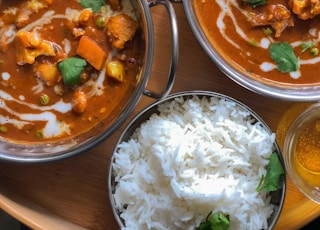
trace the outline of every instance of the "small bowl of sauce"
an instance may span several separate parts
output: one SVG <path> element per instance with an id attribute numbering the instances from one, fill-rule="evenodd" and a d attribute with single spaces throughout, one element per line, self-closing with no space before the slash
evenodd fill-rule
<path id="1" fill-rule="evenodd" d="M 320 203 L 320 103 L 315 103 L 306 108 L 291 124 L 286 134 L 284 141 L 283 149 L 287 171 L 293 182 L 302 193 L 315 202 Z"/>

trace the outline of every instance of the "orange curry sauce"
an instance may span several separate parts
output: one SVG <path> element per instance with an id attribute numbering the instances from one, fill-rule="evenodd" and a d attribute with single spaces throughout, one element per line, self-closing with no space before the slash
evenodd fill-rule
<path id="1" fill-rule="evenodd" d="M 213 46 L 229 61 L 231 65 L 243 72 L 251 73 L 249 74 L 260 81 L 274 82 L 276 84 L 319 84 L 319 74 L 317 71 L 320 66 L 320 54 L 311 54 L 309 49 L 302 53 L 301 45 L 304 44 L 314 43 L 313 48 L 318 48 L 318 43 L 320 39 L 320 32 L 319 15 L 308 15 L 309 19 L 300 19 L 297 14 L 293 13 L 288 5 L 290 1 L 278 0 L 267 0 L 265 6 L 258 6 L 254 8 L 240 0 L 193 0 L 196 15 L 204 32 Z M 268 48 L 273 43 L 279 43 L 282 42 L 288 42 L 294 49 L 294 51 L 299 60 L 299 71 L 292 73 L 283 73 L 277 70 L 275 61 L 270 58 L 270 54 Z M 290 15 L 290 21 L 293 25 L 285 27 L 278 37 L 275 37 L 275 30 L 270 25 L 252 26 L 252 20 L 255 24 L 259 20 L 261 21 L 270 19 L 270 24 L 274 23 L 276 17 L 280 17 L 271 7 L 280 7 L 287 10 Z M 310 6 L 300 11 L 311 11 L 313 6 Z M 309 0 L 306 4 L 311 4 Z M 296 0 L 291 1 L 298 3 Z"/>
<path id="2" fill-rule="evenodd" d="M 0 6 L 0 137 L 13 142 L 31 142 L 61 140 L 75 136 L 85 132 L 101 122 L 111 123 L 116 117 L 117 111 L 121 111 L 130 97 L 137 84 L 136 76 L 139 71 L 143 49 L 139 32 L 138 23 L 135 13 L 128 1 L 108 1 L 97 11 L 85 7 L 76 0 L 29 0 L 25 1 L 12 0 L 3 2 Z M 81 58 L 86 63 L 79 77 L 79 81 L 72 85 L 66 84 L 58 65 L 62 62 L 71 57 Z M 84 38 L 82 47 L 79 48 L 79 41 Z M 132 26 L 129 29 L 121 23 Z M 121 15 L 121 20 L 116 19 L 117 15 Z M 124 40 L 119 42 L 118 37 Z M 67 66 L 67 71 L 72 67 Z"/>

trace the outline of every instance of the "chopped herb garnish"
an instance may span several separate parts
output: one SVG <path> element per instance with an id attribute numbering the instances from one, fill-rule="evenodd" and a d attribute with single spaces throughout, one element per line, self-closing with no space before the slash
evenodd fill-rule
<path id="1" fill-rule="evenodd" d="M 301 46 L 301 50 L 302 48 L 301 54 L 305 52 L 309 49 L 310 54 L 313 56 L 314 56 L 318 55 L 319 51 L 317 47 L 315 47 L 315 43 L 313 42 L 308 42 L 306 43 L 302 43 Z"/>
<path id="2" fill-rule="evenodd" d="M 265 28 L 264 27 L 263 31 L 266 36 L 271 36 L 273 34 L 273 30 L 269 27 Z"/>
<path id="3" fill-rule="evenodd" d="M 210 212 L 207 217 L 206 220 L 200 223 L 199 227 L 196 228 L 196 230 L 226 230 L 229 228 L 230 224 L 230 222 L 229 215 L 225 215 L 225 214 L 221 212 L 215 213 Z"/>
<path id="4" fill-rule="evenodd" d="M 87 64 L 87 63 L 84 59 L 77 57 L 70 57 L 72 58 L 68 58 L 58 64 L 58 68 L 61 73 L 63 80 L 64 84 L 69 85 L 74 85 L 80 82 L 81 78 L 80 76 L 82 72 Z"/>
<path id="5" fill-rule="evenodd" d="M 93 12 L 99 12 L 101 11 L 101 7 L 105 6 L 105 0 L 80 0 L 80 3 L 82 7 L 87 8 L 91 8 Z"/>
<path id="6" fill-rule="evenodd" d="M 266 1 L 264 0 L 243 0 L 244 3 L 247 4 L 251 5 L 254 9 L 255 8 L 258 6 L 265 5 L 266 3 Z"/>
<path id="7" fill-rule="evenodd" d="M 268 192 L 275 191 L 279 189 L 279 182 L 281 177 L 284 173 L 284 170 L 282 166 L 278 156 L 276 153 L 272 153 L 267 167 L 267 172 L 265 176 L 262 176 L 259 184 L 257 188 L 256 189 L 258 192 L 262 190 L 266 192 Z"/>
<path id="8" fill-rule="evenodd" d="M 310 42 L 306 43 L 302 43 L 301 46 L 302 52 L 301 50 L 302 53 L 309 49 L 310 48 L 314 47 L 315 43 L 314 45 L 314 42 Z"/>
<path id="9" fill-rule="evenodd" d="M 257 41 L 254 39 L 250 39 L 249 42 L 250 45 L 253 46 L 257 46 Z"/>
<path id="10" fill-rule="evenodd" d="M 270 58 L 276 62 L 277 62 L 277 67 L 279 71 L 284 73 L 286 72 L 290 72 L 297 71 L 299 67 L 298 59 L 296 56 L 292 47 L 289 43 L 285 42 L 281 42 L 283 43 L 275 43 L 271 44 L 269 50 L 270 54 Z"/>

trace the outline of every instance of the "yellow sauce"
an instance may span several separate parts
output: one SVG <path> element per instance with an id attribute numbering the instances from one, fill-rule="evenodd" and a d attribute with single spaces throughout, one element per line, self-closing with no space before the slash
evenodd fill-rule
<path id="1" fill-rule="evenodd" d="M 278 124 L 276 134 L 276 138 L 279 145 L 282 151 L 285 151 L 283 150 L 284 140 L 286 135 L 289 128 L 292 123 L 297 117 L 299 115 L 306 109 L 314 103 L 295 103 L 283 114 Z"/>
<path id="2" fill-rule="evenodd" d="M 294 165 L 298 173 L 301 177 L 305 181 L 312 186 L 320 186 L 320 119 L 311 122 L 307 127 L 305 127 L 302 131 L 296 145 L 294 156 Z M 285 112 L 279 121 L 276 134 L 278 143 L 281 149 L 283 150 L 284 139 L 289 128 L 292 123 L 297 117 L 299 115 L 313 103 L 296 103 Z"/>
<path id="3" fill-rule="evenodd" d="M 297 171 L 304 180 L 311 185 L 316 186 L 320 186 L 320 119 L 312 121 L 307 127 L 303 129 L 298 140 L 295 151 L 294 160 Z"/>

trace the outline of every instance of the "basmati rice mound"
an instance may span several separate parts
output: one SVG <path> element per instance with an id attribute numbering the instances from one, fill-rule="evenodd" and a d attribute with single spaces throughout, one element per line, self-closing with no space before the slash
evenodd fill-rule
<path id="1" fill-rule="evenodd" d="M 186 99 L 179 97 L 157 106 L 160 114 L 154 114 L 135 131 L 130 140 L 119 144 L 114 156 L 113 168 L 116 184 L 114 197 L 117 208 L 121 213 L 126 225 L 125 229 L 161 229 L 165 230 L 184 229 L 195 229 L 207 216 L 210 211 L 217 212 L 222 212 L 230 216 L 230 229 L 240 230 L 251 229 L 268 229 L 267 220 L 271 215 L 275 207 L 270 202 L 270 196 L 263 191 L 257 192 L 256 189 L 259 183 L 261 176 L 266 174 L 266 167 L 274 147 L 275 135 L 268 132 L 261 123 L 254 120 L 248 111 L 238 105 L 234 101 L 212 97 L 194 97 Z"/>

